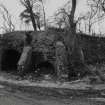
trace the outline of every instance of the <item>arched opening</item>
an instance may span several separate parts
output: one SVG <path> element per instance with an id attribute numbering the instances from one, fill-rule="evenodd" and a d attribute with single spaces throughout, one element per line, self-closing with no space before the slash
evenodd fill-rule
<path id="1" fill-rule="evenodd" d="M 32 65 L 36 65 L 35 66 L 37 65 L 41 62 L 45 61 L 44 57 L 42 52 L 35 51 L 37 52 L 32 52 Z"/>
<path id="2" fill-rule="evenodd" d="M 43 61 L 45 62 L 41 62 L 41 63 L 37 65 L 37 69 L 36 70 L 39 75 L 42 74 L 42 75 L 51 74 L 51 75 L 55 74 L 55 69 L 53 64 L 48 61 Z"/>
<path id="3" fill-rule="evenodd" d="M 19 59 L 21 54 L 17 51 L 13 49 L 8 49 L 4 51 L 2 57 L 2 63 L 1 61 L 2 70 L 9 71 L 13 71 L 17 69 L 17 63 Z"/>
<path id="4" fill-rule="evenodd" d="M 37 52 L 32 52 L 30 65 L 29 64 L 30 67 L 28 68 L 30 68 L 29 72 L 33 72 L 37 69 L 37 65 L 41 63 L 39 62 L 43 62 L 44 60 L 43 53 L 41 52 L 35 51 Z"/>
<path id="5" fill-rule="evenodd" d="M 55 68 L 53 64 L 51 63 L 49 62 L 51 61 L 46 61 L 44 57 L 42 52 L 33 52 L 32 54 L 31 67 L 30 65 L 31 70 L 35 72 L 35 73 L 39 75 L 42 74 L 42 75 L 47 74 L 55 74 Z"/>

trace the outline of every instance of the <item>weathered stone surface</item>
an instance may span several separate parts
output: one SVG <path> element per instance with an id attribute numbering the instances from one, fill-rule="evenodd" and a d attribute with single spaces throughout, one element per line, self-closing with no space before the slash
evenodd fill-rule
<path id="1" fill-rule="evenodd" d="M 19 69 L 24 69 L 23 70 L 27 69 L 31 61 L 32 49 L 32 47 L 30 46 L 25 46 L 23 49 L 22 53 L 18 62 L 18 64 L 17 64 Z M 21 70 L 19 70 L 19 71 L 20 71 Z"/>
<path id="2" fill-rule="evenodd" d="M 43 32 L 31 32 L 32 39 L 32 43 L 31 45 L 32 49 L 32 53 L 39 52 L 41 52 L 44 57 L 44 59 L 42 60 L 48 61 L 52 64 L 53 64 L 55 68 L 57 68 L 56 64 L 57 65 L 64 65 L 67 64 L 66 58 L 64 52 L 65 54 L 65 46 L 63 44 L 61 39 L 59 38 L 55 38 L 60 36 L 61 38 L 64 34 L 65 36 L 64 32 L 50 31 L 45 32 L 41 31 Z M 77 54 L 82 53 L 84 54 L 84 58 L 86 63 L 91 63 L 95 62 L 100 61 L 100 62 L 105 60 L 105 54 L 104 56 L 105 49 L 104 44 L 105 46 L 105 38 L 94 37 L 87 35 L 83 35 L 79 34 L 81 39 L 80 42 L 79 41 L 81 47 L 79 48 L 82 49 L 77 51 L 78 48 L 75 48 L 74 52 L 71 59 L 69 60 L 74 59 L 72 60 L 76 59 L 77 60 L 79 55 Z M 17 31 L 15 32 L 7 33 L 3 35 L 3 40 L 2 38 L 3 44 L 2 42 L 3 49 L 8 49 L 6 48 L 18 50 L 21 54 L 22 52 L 24 47 L 25 37 L 26 39 L 25 32 L 23 31 Z M 2 56 L 2 48 L 0 51 L 1 56 Z M 58 44 L 58 47 L 55 45 Z M 2 58 L 0 56 L 0 58 L 1 60 Z M 58 42 L 61 41 L 60 43 Z M 79 53 L 77 52 L 80 51 Z M 68 41 L 70 41 L 69 39 Z M 62 62 L 63 60 L 63 64 Z M 59 56 L 60 55 L 62 56 Z"/>
<path id="3" fill-rule="evenodd" d="M 65 48 L 64 44 L 60 41 L 59 41 L 57 42 L 56 43 L 56 63 L 57 75 L 59 78 L 60 79 L 61 79 L 63 74 L 67 73 L 66 67 L 67 61 L 66 51 Z"/>

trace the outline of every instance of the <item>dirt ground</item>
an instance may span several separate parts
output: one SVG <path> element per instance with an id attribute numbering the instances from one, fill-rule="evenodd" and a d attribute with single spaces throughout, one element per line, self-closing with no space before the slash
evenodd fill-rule
<path id="1" fill-rule="evenodd" d="M 68 97 L 63 97 L 51 96 L 40 95 L 36 93 L 32 92 L 34 93 L 30 93 L 28 90 L 28 92 L 24 91 L 21 91 L 15 88 L 16 89 L 14 89 L 10 87 L 4 86 L 4 87 L 0 89 L 0 105 L 105 105 L 105 100 L 103 101 L 102 101 L 91 99 L 84 97 L 79 96 L 77 97 L 78 96 L 72 97 L 73 96 L 66 98 Z"/>
<path id="2" fill-rule="evenodd" d="M 30 86 L 30 82 L 19 80 L 14 80 L 11 76 L 4 73 L 0 73 L 0 105 L 105 105 L 105 86 L 104 84 L 97 86 L 95 86 L 93 87 L 97 89 L 95 90 L 103 90 L 101 91 L 97 91 L 91 90 L 91 89 L 88 85 L 89 90 L 86 89 L 84 88 L 88 86 L 86 85 L 82 83 L 76 83 L 78 82 L 71 84 L 60 84 L 60 85 L 53 83 L 49 83 L 45 84 L 45 82 L 43 83 L 31 83 L 31 85 Z M 66 86 L 66 90 L 65 88 Z"/>

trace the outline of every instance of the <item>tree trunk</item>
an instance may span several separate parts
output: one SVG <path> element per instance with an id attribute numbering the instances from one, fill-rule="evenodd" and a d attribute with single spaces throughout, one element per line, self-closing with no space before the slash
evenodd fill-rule
<path id="1" fill-rule="evenodd" d="M 37 30 L 36 25 L 36 24 L 33 13 L 31 10 L 30 13 L 32 24 L 35 32 Z"/>
<path id="2" fill-rule="evenodd" d="M 35 32 L 37 29 L 36 24 L 33 11 L 32 8 L 32 7 L 29 0 L 27 0 L 28 8 L 29 6 L 30 15 L 32 23 L 34 30 Z"/>
<path id="3" fill-rule="evenodd" d="M 88 30 L 90 35 L 91 33 L 91 28 L 92 24 L 91 26 L 91 20 L 89 20 L 89 29 Z"/>
<path id="4" fill-rule="evenodd" d="M 72 0 L 72 5 L 71 14 L 69 16 L 69 20 L 70 24 L 69 22 L 70 26 L 70 30 L 66 38 L 66 44 L 67 42 L 66 46 L 67 45 L 68 54 L 69 58 L 68 56 L 69 60 L 69 64 L 71 61 L 71 59 L 72 55 L 76 56 L 75 54 L 77 54 L 77 56 L 79 59 L 77 59 L 81 61 L 79 62 L 84 62 L 81 60 L 84 60 L 83 52 L 80 46 L 79 42 L 79 38 L 76 33 L 76 23 L 74 21 L 74 16 L 76 8 L 76 0 Z"/>
<path id="5" fill-rule="evenodd" d="M 72 67 L 72 65 L 75 65 L 73 69 L 76 69 L 76 65 L 81 64 L 79 65 L 84 65 L 85 67 L 84 62 L 84 57 L 82 49 L 79 42 L 80 41 L 78 35 L 76 33 L 76 24 L 74 20 L 74 16 L 76 8 L 76 0 L 72 0 L 72 7 L 71 14 L 69 16 L 69 20 L 70 28 L 66 35 L 65 39 L 64 43 L 65 42 L 66 49 L 68 62 L 68 69 L 70 70 Z M 81 71 L 81 73 L 83 69 L 81 68 L 82 69 Z M 68 72 L 71 73 L 71 71 Z"/>
<path id="6" fill-rule="evenodd" d="M 67 34 L 65 38 L 65 43 L 68 57 L 69 64 L 71 62 L 70 59 L 72 52 L 73 51 L 76 39 L 76 25 L 74 21 L 74 17 L 76 6 L 76 0 L 72 0 L 72 7 L 71 12 L 69 16 L 69 20 L 70 28 L 68 33 L 67 31 Z"/>
<path id="7" fill-rule="evenodd" d="M 45 9 L 44 10 L 43 0 L 42 2 L 43 9 L 44 19 L 44 25 L 46 31 L 46 20 Z"/>

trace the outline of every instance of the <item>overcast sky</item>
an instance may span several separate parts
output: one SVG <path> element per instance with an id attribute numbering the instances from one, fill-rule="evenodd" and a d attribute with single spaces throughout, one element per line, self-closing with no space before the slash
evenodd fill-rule
<path id="1" fill-rule="evenodd" d="M 19 15 L 23 10 L 24 9 L 20 3 L 19 0 L 0 0 L 0 5 L 1 3 L 4 4 L 12 16 L 13 23 L 15 24 L 17 30 L 18 29 L 19 31 L 20 27 L 20 20 Z M 46 15 L 47 19 L 48 17 L 53 15 L 55 11 L 65 3 L 69 0 L 46 0 L 48 1 L 44 4 L 45 6 Z M 86 0 L 77 0 L 76 17 L 77 16 L 81 13 L 84 13 L 86 10 L 87 9 Z"/>

